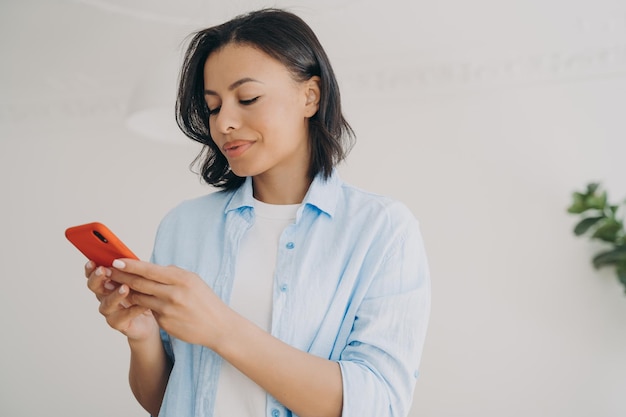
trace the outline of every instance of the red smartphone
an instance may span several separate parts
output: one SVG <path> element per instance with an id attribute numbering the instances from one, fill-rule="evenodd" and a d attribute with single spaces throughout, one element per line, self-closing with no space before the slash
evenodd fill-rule
<path id="1" fill-rule="evenodd" d="M 115 259 L 124 258 L 139 259 L 120 239 L 103 224 L 96 222 L 69 227 L 65 232 L 66 238 L 81 252 L 89 259 L 99 266 L 110 267 Z"/>

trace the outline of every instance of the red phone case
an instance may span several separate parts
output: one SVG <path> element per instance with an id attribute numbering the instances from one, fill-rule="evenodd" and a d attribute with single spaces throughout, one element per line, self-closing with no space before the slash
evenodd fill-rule
<path id="1" fill-rule="evenodd" d="M 89 259 L 97 264 L 95 265 L 110 267 L 115 259 L 122 258 L 126 258 L 139 259 L 119 238 L 104 225 L 98 222 L 94 222 L 68 228 L 65 232 L 66 238 L 81 252 Z"/>

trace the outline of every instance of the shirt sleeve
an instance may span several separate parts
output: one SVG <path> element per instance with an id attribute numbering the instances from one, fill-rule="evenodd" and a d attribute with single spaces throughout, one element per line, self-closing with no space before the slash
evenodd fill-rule
<path id="1" fill-rule="evenodd" d="M 168 358 L 173 365 L 174 362 L 174 355 L 171 340 L 169 334 L 163 330 L 164 329 L 159 328 L 160 337 L 166 354 Z M 155 247 L 152 252 L 149 262 L 157 264 L 160 262 L 157 260 L 156 249 L 156 243 L 158 240 L 158 234 L 161 228 L 161 225 L 157 233 L 157 237 L 155 240 Z"/>
<path id="2" fill-rule="evenodd" d="M 427 260 L 417 222 L 413 219 L 409 227 L 404 229 L 402 237 L 398 239 L 376 271 L 366 295 L 358 308 L 353 327 L 339 361 L 343 382 L 343 417 L 377 417 L 381 416 L 404 417 L 409 413 L 430 312 L 430 279 Z"/>

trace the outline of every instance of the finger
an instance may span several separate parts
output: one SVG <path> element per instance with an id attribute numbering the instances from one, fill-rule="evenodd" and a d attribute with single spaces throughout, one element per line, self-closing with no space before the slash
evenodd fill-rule
<path id="1" fill-rule="evenodd" d="M 163 291 L 164 284 L 159 283 L 138 275 L 131 274 L 117 270 L 113 270 L 112 273 L 111 280 L 116 283 L 123 284 L 130 288 L 135 292 L 140 292 L 145 294 L 154 295 L 158 293 L 162 293 Z"/>
<path id="2" fill-rule="evenodd" d="M 106 290 L 113 291 L 117 288 L 117 286 L 113 281 L 109 280 L 105 280 L 103 286 Z"/>
<path id="3" fill-rule="evenodd" d="M 117 259 L 113 261 L 113 267 L 118 270 L 132 274 L 141 276 L 150 280 L 164 284 L 172 284 L 174 281 L 172 273 L 175 267 L 166 267 L 147 262 L 125 258 L 123 259 Z"/>
<path id="4" fill-rule="evenodd" d="M 97 267 L 88 275 L 87 285 L 90 290 L 98 295 L 99 294 L 103 294 L 107 292 L 106 290 L 110 290 L 111 288 L 109 284 L 111 280 L 110 279 L 112 272 L 110 269 L 102 267 Z"/>
<path id="5" fill-rule="evenodd" d="M 149 311 L 149 310 L 143 307 L 139 306 L 134 306 L 124 309 L 120 309 L 106 317 L 107 323 L 113 328 L 125 334 L 129 329 L 132 322 L 135 318 Z"/>
<path id="6" fill-rule="evenodd" d="M 128 287 L 124 285 L 120 285 L 116 291 L 112 291 L 108 296 L 102 297 L 100 306 L 99 310 L 101 314 L 107 317 L 122 309 L 130 308 L 133 304 L 126 299 L 128 297 L 129 291 Z"/>
<path id="7" fill-rule="evenodd" d="M 89 278 L 95 267 L 95 263 L 90 260 L 85 264 L 84 269 L 85 270 L 84 273 L 86 278 Z"/>
<path id="8" fill-rule="evenodd" d="M 130 308 L 134 304 L 129 300 L 129 296 L 131 292 L 131 290 L 126 285 L 122 284 L 118 289 L 118 293 L 124 297 L 119 303 L 122 307 L 126 308 Z"/>
<path id="9" fill-rule="evenodd" d="M 164 304 L 162 300 L 157 297 L 137 292 L 131 292 L 127 298 L 128 302 L 129 302 L 133 305 L 138 305 L 146 308 L 155 312 L 162 312 L 162 308 Z"/>

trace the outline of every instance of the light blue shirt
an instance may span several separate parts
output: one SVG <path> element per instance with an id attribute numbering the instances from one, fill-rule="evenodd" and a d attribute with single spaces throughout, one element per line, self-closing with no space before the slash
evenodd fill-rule
<path id="1" fill-rule="evenodd" d="M 301 350 L 339 363 L 343 382 L 343 417 L 359 417 L 406 416 L 410 408 L 426 331 L 430 308 L 430 283 L 428 266 L 417 221 L 402 203 L 346 185 L 335 172 L 327 181 L 319 177 L 314 180 L 297 213 L 295 223 L 287 227 L 280 237 L 274 281 L 271 335 Z M 221 191 L 181 203 L 164 218 L 157 234 L 153 256 L 154 263 L 175 265 L 196 273 L 225 301 L 229 301 L 240 240 L 254 220 L 252 183 L 249 179 L 236 191 Z M 210 349 L 181 341 L 162 332 L 164 347 L 174 363 L 159 416 L 164 417 L 211 417 L 222 359 Z M 268 394 L 266 409 L 266 417 L 287 417 L 293 414 Z"/>

